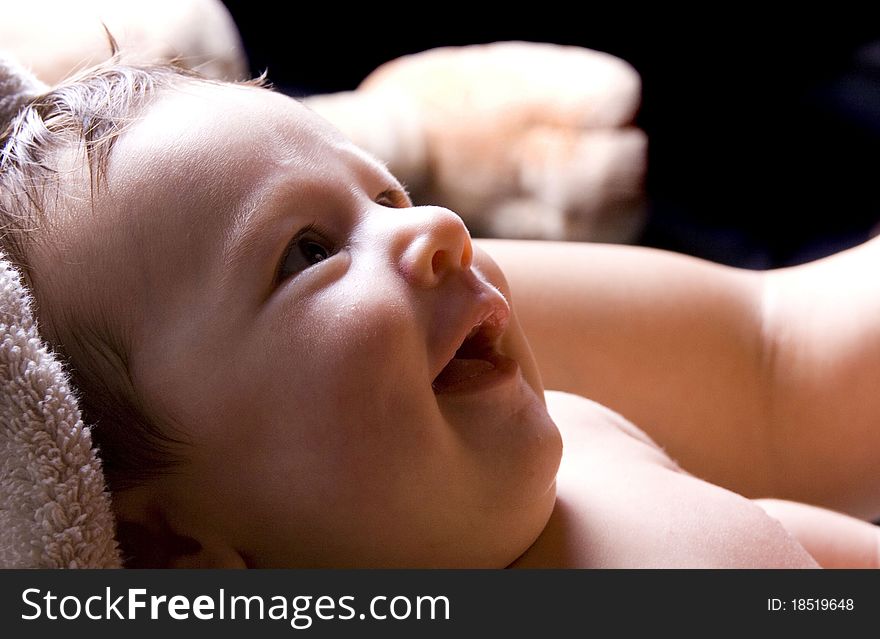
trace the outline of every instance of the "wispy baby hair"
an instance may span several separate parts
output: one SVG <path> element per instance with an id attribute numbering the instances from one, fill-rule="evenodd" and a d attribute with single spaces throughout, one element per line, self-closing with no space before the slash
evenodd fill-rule
<path id="1" fill-rule="evenodd" d="M 42 338 L 65 360 L 74 386 L 78 389 L 84 421 L 94 425 L 93 438 L 99 447 L 109 488 L 114 491 L 131 487 L 168 469 L 176 461 L 170 451 L 177 443 L 168 424 L 161 424 L 145 407 L 131 381 L 126 337 L 109 310 L 100 308 L 74 309 L 55 303 L 35 287 L 31 261 L 35 245 L 52 246 L 53 220 L 63 213 L 69 171 L 63 169 L 63 160 L 73 152 L 88 169 L 92 202 L 103 182 L 114 143 L 159 93 L 191 83 L 223 84 L 174 65 L 127 65 L 115 54 L 109 61 L 80 72 L 52 88 L 42 85 L 12 61 L 0 57 L 0 103 L 1 109 L 0 132 L 0 245 L 32 291 Z M 245 84 L 263 85 L 263 77 Z"/>

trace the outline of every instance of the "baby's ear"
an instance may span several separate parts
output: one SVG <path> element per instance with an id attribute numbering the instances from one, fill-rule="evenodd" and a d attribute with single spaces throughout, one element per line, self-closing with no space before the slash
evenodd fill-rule
<path id="1" fill-rule="evenodd" d="M 247 568 L 244 560 L 236 550 L 227 544 L 213 540 L 209 541 L 175 534 L 169 528 L 121 520 L 117 524 L 117 537 L 122 553 L 125 568 Z"/>

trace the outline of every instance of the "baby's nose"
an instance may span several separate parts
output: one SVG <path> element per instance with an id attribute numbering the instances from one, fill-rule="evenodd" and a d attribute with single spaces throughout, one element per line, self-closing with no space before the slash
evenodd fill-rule
<path id="1" fill-rule="evenodd" d="M 404 243 L 401 248 L 399 262 L 401 272 L 408 281 L 416 286 L 428 288 L 438 285 L 450 271 L 470 269 L 473 257 L 473 249 L 469 232 L 460 217 L 447 209 L 440 207 L 426 206 L 412 208 L 407 211 L 407 220 L 399 231 L 403 236 Z"/>

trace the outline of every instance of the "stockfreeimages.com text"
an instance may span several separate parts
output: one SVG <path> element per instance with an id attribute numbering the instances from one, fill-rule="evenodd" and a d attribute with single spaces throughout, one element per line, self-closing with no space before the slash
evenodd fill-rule
<path id="1" fill-rule="evenodd" d="M 21 593 L 25 610 L 20 617 L 24 620 L 73 620 L 85 617 L 91 620 L 135 620 L 142 619 L 204 620 L 249 619 L 260 620 L 286 620 L 294 629 L 308 629 L 315 619 L 326 620 L 450 620 L 450 600 L 443 595 L 393 596 L 378 595 L 370 598 L 368 605 L 358 612 L 354 596 L 302 595 L 293 596 L 229 595 L 221 588 L 216 595 L 198 595 L 193 597 L 182 595 L 149 595 L 145 588 L 129 588 L 122 594 L 114 593 L 106 586 L 104 593 L 81 597 L 73 595 L 60 595 L 35 588 L 27 588 Z"/>

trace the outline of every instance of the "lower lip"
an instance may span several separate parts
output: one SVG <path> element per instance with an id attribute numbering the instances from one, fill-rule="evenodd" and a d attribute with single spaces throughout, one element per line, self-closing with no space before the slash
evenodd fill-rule
<path id="1" fill-rule="evenodd" d="M 493 368 L 487 370 L 476 376 L 464 379 L 435 392 L 437 396 L 457 396 L 474 394 L 488 391 L 507 384 L 516 378 L 519 371 L 519 365 L 514 359 L 501 355 L 494 355 L 489 361 L 493 364 Z"/>

